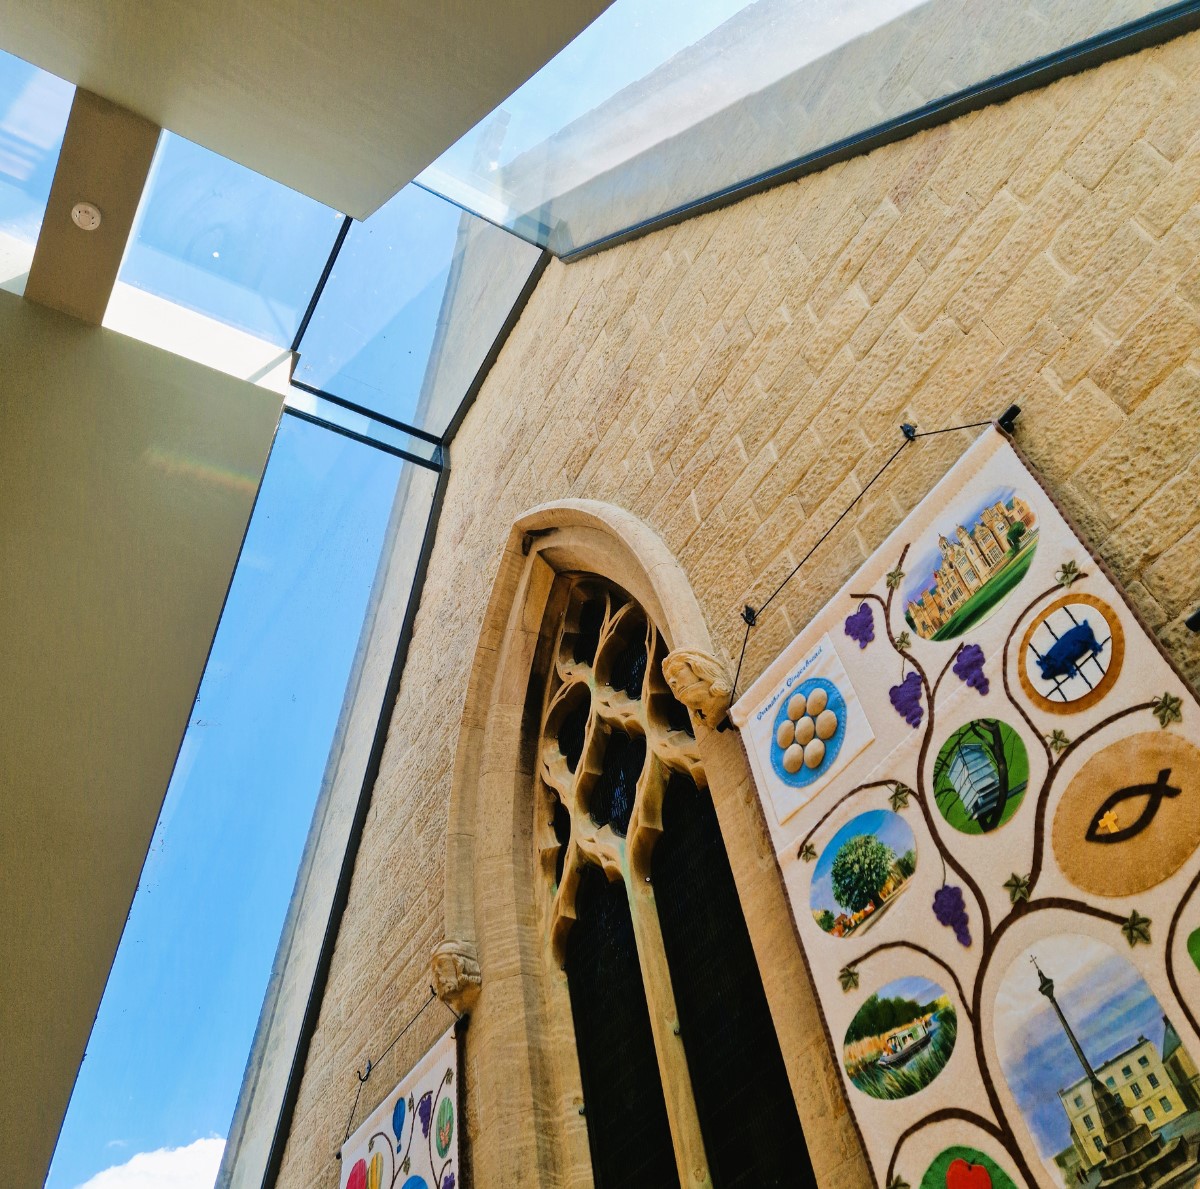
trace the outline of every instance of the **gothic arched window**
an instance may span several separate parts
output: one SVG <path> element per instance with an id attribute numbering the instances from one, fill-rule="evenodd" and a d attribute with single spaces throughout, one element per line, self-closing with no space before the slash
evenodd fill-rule
<path id="1" fill-rule="evenodd" d="M 561 576 L 542 631 L 548 654 L 537 759 L 546 939 L 551 961 L 566 974 L 595 1185 L 600 1189 L 642 1189 L 710 1184 L 716 1189 L 815 1185 L 796 1110 L 687 710 L 672 695 L 661 672 L 668 645 L 640 606 L 621 590 L 593 576 Z"/>

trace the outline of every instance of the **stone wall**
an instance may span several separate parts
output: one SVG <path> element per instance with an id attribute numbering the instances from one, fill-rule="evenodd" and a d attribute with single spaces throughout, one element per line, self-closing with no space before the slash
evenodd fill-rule
<path id="1" fill-rule="evenodd" d="M 1014 400 L 1024 408 L 1016 437 L 1193 683 L 1200 677 L 1200 640 L 1182 625 L 1200 590 L 1200 33 L 1097 69 L 569 266 L 551 264 L 453 444 L 453 473 L 400 696 L 279 1181 L 282 1186 L 333 1186 L 358 1064 L 377 1054 L 428 995 L 428 955 L 442 936 L 447 803 L 467 683 L 490 590 L 512 522 L 534 504 L 575 495 L 627 508 L 659 533 L 689 576 L 718 650 L 736 660 L 743 602 L 760 602 L 892 453 L 904 420 L 929 429 L 990 418 Z M 754 631 L 741 684 L 751 681 L 956 459 L 974 434 L 965 431 L 922 440 L 905 455 L 793 582 Z M 810 1069 L 798 1103 L 822 1186 L 859 1186 L 867 1180 L 822 1035 L 814 1029 L 808 1053 L 787 1055 Z M 450 1020 L 436 1003 L 381 1065 L 361 1096 L 360 1119 Z M 470 1032 L 465 1076 L 468 1122 L 479 1117 L 471 1068 L 485 1039 Z M 477 1164 L 473 1184 L 493 1184 Z"/>

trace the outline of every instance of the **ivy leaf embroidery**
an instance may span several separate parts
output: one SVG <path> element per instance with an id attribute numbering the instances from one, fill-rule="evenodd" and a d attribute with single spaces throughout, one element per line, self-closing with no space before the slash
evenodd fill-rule
<path id="1" fill-rule="evenodd" d="M 817 853 L 811 842 L 805 842 L 800 849 L 798 857 L 805 862 L 812 862 L 817 858 Z"/>
<path id="2" fill-rule="evenodd" d="M 909 631 L 902 631 L 896 638 L 895 645 L 898 651 L 903 652 L 909 650 L 911 646 L 911 637 Z"/>
<path id="3" fill-rule="evenodd" d="M 856 968 L 852 965 L 846 965 L 839 971 L 838 978 L 843 992 L 849 992 L 859 987 L 859 974 Z"/>
<path id="4" fill-rule="evenodd" d="M 1029 875 L 1020 875 L 1014 872 L 1003 886 L 1009 892 L 1010 902 L 1014 905 L 1021 901 L 1029 901 L 1031 893 Z"/>
<path id="5" fill-rule="evenodd" d="M 1066 734 L 1060 729 L 1055 729 L 1045 736 L 1049 748 L 1056 753 L 1060 753 L 1070 744 L 1070 740 Z"/>
<path id="6" fill-rule="evenodd" d="M 1152 701 L 1152 712 L 1164 730 L 1171 722 L 1180 722 L 1182 718 L 1182 699 L 1167 692 Z"/>
<path id="7" fill-rule="evenodd" d="M 406 1157 L 402 1164 L 402 1170 L 405 1175 L 409 1173 L 411 1166 L 411 1157 Z"/>
<path id="8" fill-rule="evenodd" d="M 905 575 L 899 567 L 886 574 L 886 585 L 888 589 L 893 590 L 897 589 L 900 585 Z"/>
<path id="9" fill-rule="evenodd" d="M 1069 587 L 1082 576 L 1077 564 L 1074 560 L 1067 560 L 1056 573 L 1056 578 L 1060 585 L 1064 587 Z"/>
<path id="10" fill-rule="evenodd" d="M 1141 915 L 1134 909 L 1126 921 L 1122 923 L 1121 930 L 1130 946 L 1133 947 L 1140 943 L 1147 944 L 1151 943 L 1150 927 L 1151 923 L 1150 919 Z"/>
<path id="11" fill-rule="evenodd" d="M 907 807 L 910 799 L 914 795 L 914 790 L 899 781 L 894 781 L 891 786 L 892 791 L 889 797 L 889 801 L 893 811 L 899 811 Z"/>
<path id="12" fill-rule="evenodd" d="M 909 1183 L 897 1174 L 888 1184 L 888 1189 L 910 1189 Z"/>

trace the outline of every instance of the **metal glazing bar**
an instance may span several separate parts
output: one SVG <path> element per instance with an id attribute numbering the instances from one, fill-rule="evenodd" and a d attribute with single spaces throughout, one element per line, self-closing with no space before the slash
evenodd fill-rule
<path id="1" fill-rule="evenodd" d="M 443 470 L 443 455 L 441 445 L 437 447 L 433 458 L 425 458 L 370 437 L 315 415 L 284 404 L 284 413 L 404 460 L 439 473 Z"/>
<path id="2" fill-rule="evenodd" d="M 291 345 L 291 352 L 297 352 L 308 327 L 353 221 L 352 216 L 346 215 L 336 237 Z"/>
<path id="3" fill-rule="evenodd" d="M 320 398 L 347 410 L 433 445 L 442 445 L 444 439 L 428 431 L 410 425 L 336 395 L 294 379 L 290 385 L 301 391 Z"/>
<path id="4" fill-rule="evenodd" d="M 549 250 L 543 249 L 502 324 L 446 429 L 443 440 L 447 445 L 452 441 L 468 411 L 473 404 L 500 352 L 553 257 Z"/>

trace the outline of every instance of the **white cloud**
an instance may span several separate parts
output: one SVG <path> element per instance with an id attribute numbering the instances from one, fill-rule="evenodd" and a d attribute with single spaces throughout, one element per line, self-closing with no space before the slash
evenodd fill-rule
<path id="1" fill-rule="evenodd" d="M 184 1147 L 160 1149 L 135 1155 L 127 1162 L 100 1172 L 77 1189 L 213 1189 L 226 1140 L 215 1137 L 196 1141 Z"/>

